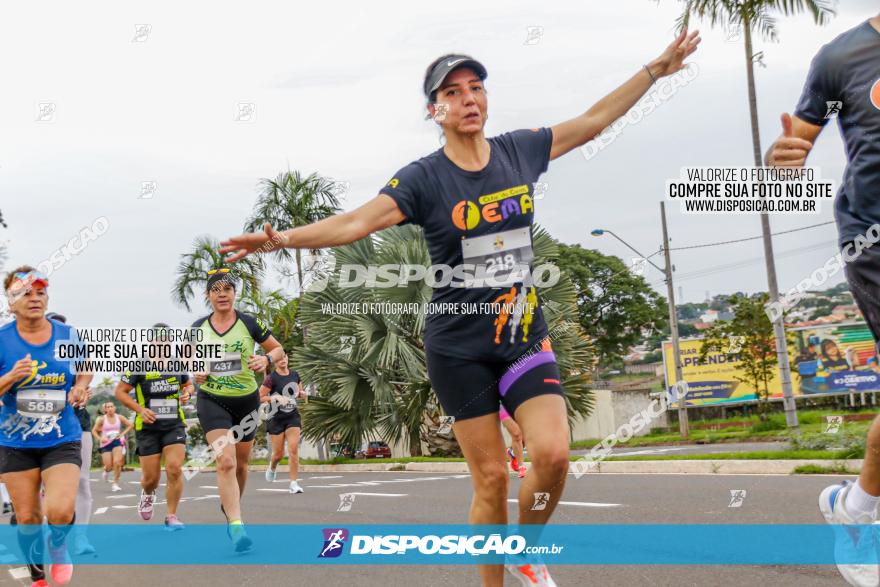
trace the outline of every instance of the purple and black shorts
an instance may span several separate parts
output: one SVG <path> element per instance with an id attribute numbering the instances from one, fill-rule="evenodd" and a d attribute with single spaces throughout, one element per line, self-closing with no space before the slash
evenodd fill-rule
<path id="1" fill-rule="evenodd" d="M 514 362 L 495 362 L 470 360 L 447 356 L 428 349 L 426 353 L 428 373 L 431 384 L 446 415 L 454 417 L 457 421 L 499 412 L 499 405 L 513 416 L 521 404 L 533 397 L 548 394 L 564 395 L 555 355 L 546 340 L 541 350 Z"/>

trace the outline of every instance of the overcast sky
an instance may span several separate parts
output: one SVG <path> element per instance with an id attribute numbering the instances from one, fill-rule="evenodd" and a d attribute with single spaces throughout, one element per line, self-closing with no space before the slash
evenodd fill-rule
<path id="1" fill-rule="evenodd" d="M 289 168 L 351 182 L 346 209 L 365 203 L 403 165 L 439 147 L 436 125 L 424 119 L 420 87 L 425 66 L 438 55 L 455 50 L 473 54 L 488 67 L 489 136 L 510 130 L 555 124 L 582 112 L 656 56 L 671 41 L 679 2 L 623 0 L 616 2 L 561 3 L 552 9 L 530 2 L 251 3 L 224 10 L 216 3 L 107 3 L 87 9 L 70 2 L 8 3 L 0 10 L 0 74 L 0 209 L 10 227 L 0 233 L 10 243 L 7 269 L 22 263 L 37 264 L 100 216 L 110 222 L 106 233 L 52 275 L 50 309 L 64 313 L 78 326 L 139 326 L 161 321 L 186 325 L 196 317 L 173 304 L 170 293 L 180 255 L 190 250 L 196 235 L 237 235 L 254 202 L 258 180 Z M 659 209 L 666 179 L 677 177 L 682 166 L 749 166 L 752 161 L 743 46 L 701 23 L 703 42 L 695 57 L 700 75 L 637 125 L 631 125 L 610 145 L 589 161 L 577 150 L 553 162 L 541 181 L 548 183 L 547 197 L 537 202 L 536 218 L 555 238 L 630 259 L 631 253 L 609 237 L 590 237 L 591 227 L 610 228 L 647 254 L 658 250 L 661 240 Z M 835 19 L 820 29 L 807 17 L 779 19 L 780 43 L 757 42 L 767 67 L 756 70 L 763 149 L 780 133 L 779 114 L 794 109 L 812 56 L 823 44 L 878 12 L 874 0 L 846 0 Z M 737 245 L 675 252 L 676 280 L 685 301 L 701 301 L 711 294 L 767 289 L 760 239 Z M 836 229 L 830 225 L 775 238 L 780 287 L 790 288 L 835 253 Z M 757 215 L 687 216 L 667 206 L 674 248 L 760 235 Z M 810 160 L 825 176 L 840 180 L 846 160 L 836 125 L 828 125 Z M 773 216 L 774 232 L 832 220 L 832 207 L 827 203 L 819 215 Z M 249 122 L 234 120 L 237 103 L 254 103 L 256 116 Z M 38 104 L 55 104 L 51 121 L 38 121 Z M 543 27 L 539 42 L 527 45 L 528 27 Z M 157 182 L 153 198 L 139 198 L 145 181 Z M 650 269 L 646 276 L 665 295 L 662 276 Z"/>

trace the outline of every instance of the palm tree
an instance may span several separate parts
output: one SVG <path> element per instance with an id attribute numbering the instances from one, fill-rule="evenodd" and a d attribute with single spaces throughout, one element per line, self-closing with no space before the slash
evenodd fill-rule
<path id="1" fill-rule="evenodd" d="M 261 179 L 259 185 L 259 193 L 252 216 L 247 220 L 244 230 L 249 232 L 260 231 L 265 223 L 270 223 L 278 231 L 311 224 L 334 214 L 340 210 L 337 195 L 338 183 L 314 173 L 304 178 L 299 171 L 288 171 L 277 174 L 275 179 Z M 300 249 L 296 249 L 293 253 L 296 263 L 298 297 L 301 298 L 304 290 L 302 258 Z M 287 262 L 291 261 L 291 253 L 286 247 L 272 252 L 276 259 Z M 319 251 L 310 251 L 312 255 L 317 255 Z"/>
<path id="2" fill-rule="evenodd" d="M 259 288 L 259 283 L 263 273 L 263 265 L 260 256 L 250 256 L 231 264 L 225 264 L 222 256 L 219 252 L 219 241 L 209 236 L 202 235 L 195 239 L 192 252 L 181 255 L 182 259 L 178 264 L 177 275 L 172 291 L 172 298 L 178 304 L 191 311 L 190 300 L 201 295 L 207 282 L 207 272 L 212 269 L 227 267 L 233 272 L 241 284 L 241 297 L 246 297 Z"/>
<path id="3" fill-rule="evenodd" d="M 255 289 L 243 295 L 240 300 L 240 306 L 241 310 L 256 316 L 268 325 L 274 336 L 286 351 L 302 344 L 301 329 L 297 321 L 298 300 L 289 298 L 280 290 L 266 291 Z"/>
<path id="4" fill-rule="evenodd" d="M 683 0 L 684 10 L 677 22 L 679 28 L 687 27 L 692 16 L 709 20 L 711 26 L 734 27 L 743 32 L 754 165 L 760 168 L 763 164 L 757 109 L 757 101 L 754 74 L 754 62 L 761 63 L 762 53 L 754 53 L 752 37 L 753 31 L 760 33 L 762 37 L 774 42 L 778 40 L 778 36 L 774 12 L 789 16 L 806 12 L 810 14 L 816 24 L 822 26 L 835 14 L 831 0 Z M 783 318 L 779 317 L 774 324 L 778 362 L 785 399 L 784 404 L 788 426 L 794 429 L 798 427 L 795 405 L 792 397 L 790 367 Z M 779 296 L 769 217 L 767 213 L 761 213 L 761 222 L 770 300 L 777 300 Z"/>
<path id="5" fill-rule="evenodd" d="M 405 304 L 423 304 L 430 300 L 432 289 L 423 281 L 411 281 L 405 287 L 383 288 L 339 288 L 337 278 L 342 265 L 375 266 L 385 264 L 406 264 L 431 265 L 421 229 L 413 226 L 390 228 L 376 235 L 333 250 L 338 264 L 323 291 L 307 292 L 302 301 L 300 318 L 312 333 L 305 345 L 294 350 L 294 362 L 306 380 L 316 383 L 321 393 L 304 407 L 302 416 L 310 422 L 303 430 L 306 437 L 313 440 L 330 437 L 356 447 L 367 438 L 380 438 L 391 444 L 405 439 L 413 456 L 421 455 L 421 441 L 425 441 L 432 454 L 461 455 L 457 445 L 438 431 L 441 412 L 432 393 L 426 371 L 423 339 L 424 313 L 382 314 L 330 314 L 324 312 L 321 304 L 379 302 L 397 302 Z M 592 399 L 588 386 L 594 352 L 576 322 L 568 322 L 568 316 L 575 316 L 575 292 L 570 281 L 562 279 L 556 285 L 542 290 L 541 295 L 565 387 L 570 420 L 590 412 Z M 538 264 L 555 256 L 556 245 L 544 230 L 535 228 L 534 247 Z"/>

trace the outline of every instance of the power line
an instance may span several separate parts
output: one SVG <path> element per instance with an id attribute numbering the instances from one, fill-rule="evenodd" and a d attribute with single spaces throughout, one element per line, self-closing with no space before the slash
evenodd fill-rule
<path id="1" fill-rule="evenodd" d="M 755 257 L 740 261 L 723 265 L 700 269 L 678 275 L 675 277 L 677 282 L 708 276 L 713 274 L 741 268 L 765 261 L 763 257 Z M 819 242 L 806 247 L 784 251 L 776 254 L 776 258 L 786 258 L 836 245 L 836 240 Z M 665 279 L 660 281 L 652 282 L 651 285 L 657 285 L 665 283 Z"/>
<path id="2" fill-rule="evenodd" d="M 684 250 L 702 248 L 731 244 L 749 241 L 753 240 L 762 239 L 762 235 L 757 236 L 727 241 L 716 242 L 682 247 L 670 247 L 670 251 Z M 789 230 L 772 233 L 772 236 L 776 236 L 800 231 L 835 223 L 832 221 L 828 221 L 826 222 L 820 223 Z"/>

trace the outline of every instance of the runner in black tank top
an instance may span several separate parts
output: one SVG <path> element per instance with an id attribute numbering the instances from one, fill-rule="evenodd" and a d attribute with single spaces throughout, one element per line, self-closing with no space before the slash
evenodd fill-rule
<path id="1" fill-rule="evenodd" d="M 272 451 L 270 463 L 266 471 L 266 480 L 273 483 L 276 478 L 276 467 L 283 457 L 285 441 L 288 449 L 290 481 L 289 490 L 291 494 L 303 493 L 303 489 L 298 483 L 298 451 L 301 429 L 301 416 L 296 404 L 296 397 L 305 397 L 298 372 L 289 369 L 288 359 L 285 355 L 278 363 L 276 369 L 264 379 L 260 389 L 261 401 L 268 404 L 269 416 L 266 422 L 267 433 L 270 437 Z"/>

